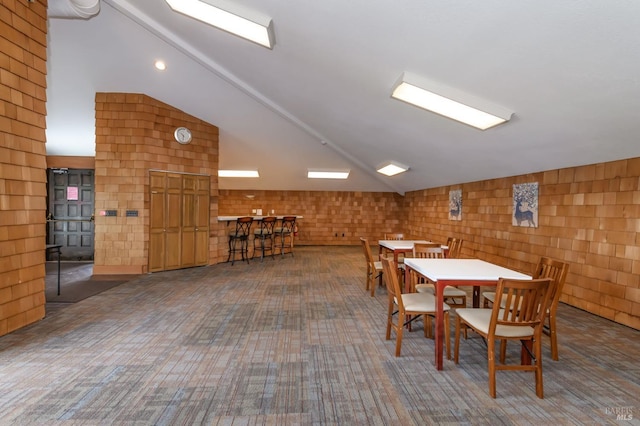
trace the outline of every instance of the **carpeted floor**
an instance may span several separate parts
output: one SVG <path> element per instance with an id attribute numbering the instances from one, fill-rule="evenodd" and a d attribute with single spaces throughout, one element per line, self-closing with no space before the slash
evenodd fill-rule
<path id="1" fill-rule="evenodd" d="M 386 292 L 381 289 L 373 299 L 364 290 L 365 265 L 361 247 L 297 247 L 295 257 L 221 265 L 145 275 L 55 311 L 38 323 L 0 338 L 0 424 L 22 425 L 406 425 L 453 424 L 482 425 L 564 425 L 639 424 L 640 408 L 639 332 L 564 305 L 559 306 L 560 362 L 550 361 L 548 338 L 544 342 L 544 400 L 536 398 L 532 373 L 498 372 L 497 399 L 488 396 L 486 349 L 476 335 L 461 343 L 460 365 L 445 360 L 444 371 L 435 371 L 433 341 L 423 337 L 422 329 L 406 333 L 400 358 L 393 357 L 394 341 L 385 341 Z M 508 359 L 519 360 L 519 348 L 509 345 Z"/>

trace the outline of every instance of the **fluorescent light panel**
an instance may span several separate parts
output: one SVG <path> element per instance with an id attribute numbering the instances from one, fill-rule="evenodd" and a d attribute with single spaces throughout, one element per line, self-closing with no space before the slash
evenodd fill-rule
<path id="1" fill-rule="evenodd" d="M 252 178 L 258 178 L 259 174 L 257 170 L 218 170 L 218 177 L 231 177 Z"/>
<path id="2" fill-rule="evenodd" d="M 384 163 L 377 168 L 377 172 L 389 176 L 393 176 L 400 173 L 406 172 L 409 168 L 409 167 L 393 161 Z"/>
<path id="3" fill-rule="evenodd" d="M 458 90 L 418 77 L 406 73 L 401 76 L 399 82 L 395 85 L 391 97 L 397 99 L 474 127 L 483 130 L 490 128 L 510 120 L 513 113 L 499 106 L 491 105 L 485 101 L 473 97 Z"/>
<path id="4" fill-rule="evenodd" d="M 308 169 L 308 178 L 317 179 L 347 179 L 351 170 L 332 171 L 324 170 L 314 170 Z"/>
<path id="5" fill-rule="evenodd" d="M 268 48 L 272 49 L 275 43 L 275 39 L 273 31 L 273 24 L 271 19 L 264 19 L 267 23 L 261 24 L 238 15 L 219 8 L 199 0 L 166 0 L 170 7 L 176 11 L 233 34 Z"/>

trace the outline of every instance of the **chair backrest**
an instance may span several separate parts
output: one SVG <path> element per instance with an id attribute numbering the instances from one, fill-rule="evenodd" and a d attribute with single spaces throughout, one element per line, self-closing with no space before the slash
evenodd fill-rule
<path id="1" fill-rule="evenodd" d="M 236 221 L 236 226 L 235 235 L 238 236 L 247 236 L 249 235 L 251 226 L 253 221 L 253 217 L 239 217 Z"/>
<path id="2" fill-rule="evenodd" d="M 404 234 L 402 233 L 385 233 L 384 238 L 384 240 L 403 240 L 404 238 Z"/>
<path id="3" fill-rule="evenodd" d="M 370 272 L 371 271 L 375 270 L 374 261 L 373 254 L 372 256 L 371 248 L 369 244 L 368 239 L 361 237 L 360 236 L 360 240 L 363 247 L 363 251 L 368 264 L 368 268 L 370 268 Z"/>
<path id="4" fill-rule="evenodd" d="M 383 275 L 385 282 L 389 298 L 395 298 L 398 305 L 402 313 L 404 311 L 404 307 L 402 301 L 399 278 L 397 273 L 395 272 L 397 267 L 393 260 L 393 258 L 389 257 L 381 257 L 381 260 L 383 268 Z"/>
<path id="5" fill-rule="evenodd" d="M 260 234 L 264 235 L 268 235 L 273 233 L 274 228 L 277 218 L 273 216 L 268 216 L 270 217 L 264 217 L 260 222 Z"/>
<path id="6" fill-rule="evenodd" d="M 297 216 L 284 216 L 282 220 L 282 224 L 281 231 L 283 233 L 293 233 L 295 225 L 296 217 Z"/>
<path id="7" fill-rule="evenodd" d="M 450 237 L 447 242 L 448 250 L 447 258 L 458 258 L 460 257 L 461 249 L 463 241 L 462 239 L 454 238 Z"/>
<path id="8" fill-rule="evenodd" d="M 505 309 L 498 303 L 494 304 L 489 329 L 489 334 L 494 334 L 498 325 L 521 326 L 529 326 L 535 329 L 542 326 L 546 313 L 546 307 L 554 290 L 555 282 L 552 278 L 547 277 L 528 280 L 521 280 L 500 278 L 497 285 L 496 292 L 496 300 L 505 300 L 504 306 L 518 306 L 518 309 Z"/>
<path id="9" fill-rule="evenodd" d="M 533 273 L 533 278 L 543 278 L 547 277 L 551 278 L 555 281 L 554 292 L 549 299 L 550 309 L 555 309 L 559 301 L 562 292 L 562 288 L 566 279 L 568 273 L 569 267 L 568 263 L 546 257 L 541 257 Z"/>
<path id="10" fill-rule="evenodd" d="M 444 258 L 444 251 L 439 243 L 414 243 L 413 252 L 413 258 Z"/>

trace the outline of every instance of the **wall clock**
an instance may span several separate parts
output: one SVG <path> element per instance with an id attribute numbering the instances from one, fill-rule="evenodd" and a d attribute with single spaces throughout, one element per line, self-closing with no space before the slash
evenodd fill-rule
<path id="1" fill-rule="evenodd" d="M 191 142 L 192 138 L 192 134 L 190 130 L 188 128 L 184 127 L 178 127 L 174 132 L 174 137 L 177 142 L 181 144 L 187 144 Z"/>

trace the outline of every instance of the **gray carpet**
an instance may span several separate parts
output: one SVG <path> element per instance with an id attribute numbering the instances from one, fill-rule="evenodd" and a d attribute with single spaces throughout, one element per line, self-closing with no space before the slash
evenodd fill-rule
<path id="1" fill-rule="evenodd" d="M 545 400 L 536 399 L 532 373 L 498 372 L 497 399 L 489 398 L 485 346 L 475 335 L 462 342 L 459 366 L 445 359 L 444 371 L 435 371 L 433 341 L 423 337 L 420 322 L 405 337 L 400 358 L 393 357 L 394 341 L 385 341 L 386 292 L 381 289 L 373 299 L 364 291 L 365 267 L 360 247 L 296 247 L 295 256 L 245 263 L 227 264 L 145 275 L 51 313 L 40 322 L 0 338 L 0 424 L 35 425 L 413 425 L 446 424 L 493 425 L 638 424 L 640 385 L 640 333 L 565 305 L 559 307 L 560 362 L 551 362 L 548 339 L 543 340 Z M 519 360 L 519 348 L 509 345 L 508 360 Z M 617 414 L 630 412 L 634 420 L 618 422 Z"/>

